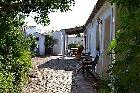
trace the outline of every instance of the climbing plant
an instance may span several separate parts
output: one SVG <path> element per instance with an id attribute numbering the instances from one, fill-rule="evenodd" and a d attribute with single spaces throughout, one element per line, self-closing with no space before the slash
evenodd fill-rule
<path id="1" fill-rule="evenodd" d="M 115 63 L 113 59 L 111 63 L 110 64 L 110 82 L 108 83 L 112 84 L 114 93 L 139 93 L 140 91 L 140 68 L 139 70 L 140 64 L 140 25 L 140 0 L 134 0 L 136 1 L 130 0 L 110 0 L 111 3 L 115 3 L 117 6 L 117 26 L 116 37 L 115 41 L 111 41 L 117 43 L 112 43 L 111 47 L 115 52 Z M 115 44 L 115 46 L 113 45 Z"/>
<path id="2" fill-rule="evenodd" d="M 49 35 L 45 35 L 45 47 L 48 48 L 52 48 L 55 43 L 55 39 L 54 41 L 53 36 Z"/>
<path id="3" fill-rule="evenodd" d="M 106 85 L 107 88 L 110 84 L 111 85 L 110 88 L 112 88 L 112 92 L 115 93 L 140 93 L 140 0 L 109 0 L 112 4 L 115 3 L 117 7 L 117 16 L 116 14 L 117 20 L 116 25 L 117 25 L 116 29 L 117 29 L 115 38 L 111 43 L 110 48 L 109 46 L 111 52 L 115 52 L 115 62 L 114 59 L 110 63 L 110 74 L 109 81 Z M 99 92 L 102 93 L 107 93 L 105 92 Z M 101 89 L 103 89 L 102 87 Z"/>

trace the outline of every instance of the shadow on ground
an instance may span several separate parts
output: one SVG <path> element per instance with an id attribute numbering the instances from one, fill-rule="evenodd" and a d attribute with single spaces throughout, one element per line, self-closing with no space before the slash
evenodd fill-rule
<path id="1" fill-rule="evenodd" d="M 74 59 L 63 59 L 65 60 L 59 59 L 52 59 L 48 61 L 43 64 L 39 65 L 38 68 L 39 69 L 47 68 L 55 70 L 61 70 L 68 71 L 72 71 L 72 77 L 71 92 L 69 93 L 79 93 L 77 91 L 77 87 L 75 79 L 76 75 L 75 77 L 76 73 L 76 68 L 78 64 L 78 61 Z"/>
<path id="2" fill-rule="evenodd" d="M 95 91 L 89 82 L 83 78 L 82 74 L 78 74 L 76 73 L 76 69 L 79 68 L 78 62 L 79 62 L 78 60 L 74 59 L 63 59 L 65 60 L 57 59 L 52 59 L 48 61 L 43 64 L 39 65 L 38 68 L 39 69 L 47 68 L 55 70 L 63 70 L 67 72 L 67 71 L 71 71 L 70 72 L 72 71 L 72 78 L 71 91 L 70 93 L 95 93 Z"/>
<path id="3" fill-rule="evenodd" d="M 71 71 L 75 70 L 78 63 L 78 61 L 74 59 L 66 59 L 62 60 L 58 59 L 52 59 L 48 61 L 43 64 L 39 65 L 38 67 L 39 69 L 44 68 L 48 68 L 56 70 L 60 70 Z"/>

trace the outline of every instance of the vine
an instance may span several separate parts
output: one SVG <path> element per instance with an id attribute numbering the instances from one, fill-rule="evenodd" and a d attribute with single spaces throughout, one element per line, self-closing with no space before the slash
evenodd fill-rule
<path id="1" fill-rule="evenodd" d="M 115 93 L 139 93 L 140 91 L 139 86 L 140 88 L 140 68 L 139 70 L 140 65 L 139 60 L 140 62 L 140 0 L 134 0 L 136 1 L 128 0 L 110 0 L 112 4 L 113 3 L 116 3 L 118 8 L 118 17 L 119 21 L 117 29 L 120 30 L 116 32 L 116 38 L 117 44 L 114 49 L 116 54 L 115 63 L 110 64 L 112 68 L 110 68 L 110 78 L 111 76 L 110 81 L 113 84 Z"/>
<path id="2" fill-rule="evenodd" d="M 108 86 L 109 84 L 112 85 L 113 89 L 112 88 L 113 93 L 140 93 L 140 0 L 108 0 L 112 3 L 115 3 L 117 6 L 117 28 L 115 40 L 111 42 L 116 42 L 109 47 L 115 51 L 115 61 L 114 63 L 114 58 L 110 64 L 110 79 L 108 84 L 105 85 Z M 106 93 L 105 91 L 104 93 Z"/>

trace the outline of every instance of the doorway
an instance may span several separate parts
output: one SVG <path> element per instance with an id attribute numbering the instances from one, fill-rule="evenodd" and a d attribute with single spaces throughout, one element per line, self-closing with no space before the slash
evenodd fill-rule
<path id="1" fill-rule="evenodd" d="M 103 56 L 103 76 L 108 77 L 109 75 L 108 71 L 109 69 L 110 55 L 107 53 L 109 53 L 108 49 L 110 42 L 110 31 L 111 33 L 110 29 L 110 25 L 111 21 L 110 23 L 111 16 L 108 16 L 105 21 L 105 26 L 104 30 L 105 28 L 104 35 L 104 41 L 103 39 L 104 43 L 104 46 L 103 51 L 104 49 Z"/>

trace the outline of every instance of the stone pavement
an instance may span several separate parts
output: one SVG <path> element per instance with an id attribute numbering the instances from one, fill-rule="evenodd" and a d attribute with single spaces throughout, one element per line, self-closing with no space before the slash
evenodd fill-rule
<path id="1" fill-rule="evenodd" d="M 22 93 L 96 93 L 89 82 L 90 81 L 85 80 L 82 75 L 81 73 L 77 74 L 76 70 L 79 66 L 76 60 L 67 58 L 64 60 L 59 59 L 58 56 L 52 56 L 50 57 L 46 57 L 40 58 L 42 57 L 38 57 L 31 59 L 33 60 L 32 67 L 33 67 L 29 74 L 30 78 L 29 79 L 29 83 L 22 89 Z"/>

